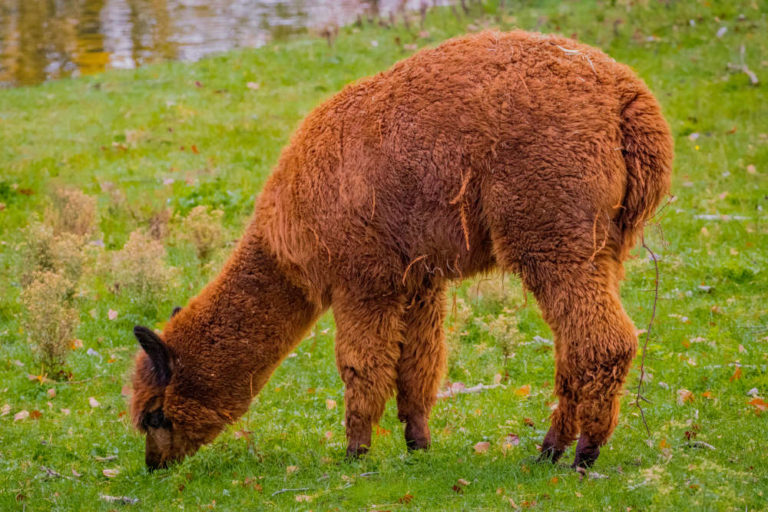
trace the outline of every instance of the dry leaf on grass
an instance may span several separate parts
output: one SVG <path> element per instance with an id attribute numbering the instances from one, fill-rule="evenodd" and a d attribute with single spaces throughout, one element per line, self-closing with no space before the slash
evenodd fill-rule
<path id="1" fill-rule="evenodd" d="M 694 401 L 694 396 L 692 392 L 686 389 L 682 388 L 677 391 L 677 405 L 683 405 L 686 403 L 690 403 Z"/>
<path id="2" fill-rule="evenodd" d="M 527 384 L 526 384 L 515 390 L 515 395 L 523 397 L 528 397 L 526 396 L 530 395 L 531 390 L 531 386 Z"/>
<path id="3" fill-rule="evenodd" d="M 754 412 L 758 415 L 767 410 L 768 410 L 768 403 L 759 397 L 754 397 L 748 404 L 754 406 Z"/>

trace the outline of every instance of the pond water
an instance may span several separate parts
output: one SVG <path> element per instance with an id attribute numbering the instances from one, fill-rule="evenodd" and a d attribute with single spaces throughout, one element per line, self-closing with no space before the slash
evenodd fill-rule
<path id="1" fill-rule="evenodd" d="M 235 48 L 261 46 L 272 40 L 312 29 L 321 29 L 351 23 L 359 17 L 379 16 L 386 17 L 404 9 L 418 10 L 423 6 L 434 4 L 433 0 L 106 0 L 0 0 L 0 88 L 34 84 L 57 78 L 95 73 L 110 68 L 132 68 L 148 63 L 164 60 L 195 61 L 206 55 Z"/>

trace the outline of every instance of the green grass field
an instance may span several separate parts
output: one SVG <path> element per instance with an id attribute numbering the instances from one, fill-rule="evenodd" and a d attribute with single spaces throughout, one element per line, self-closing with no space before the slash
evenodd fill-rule
<path id="1" fill-rule="evenodd" d="M 516 2 L 431 11 L 424 25 L 346 27 L 332 46 L 322 39 L 307 37 L 210 58 L 194 64 L 170 63 L 0 92 L 0 510 L 22 510 L 400 510 L 768 510 L 768 412 L 759 398 L 768 393 L 768 1 L 632 1 L 608 2 Z M 677 142 L 673 200 L 646 231 L 646 240 L 659 256 L 660 294 L 646 361 L 645 413 L 651 432 L 648 436 L 634 402 L 640 359 L 631 373 L 619 425 L 590 475 L 582 476 L 565 466 L 534 463 L 554 399 L 551 335 L 532 299 L 525 308 L 519 282 L 510 275 L 456 284 L 456 305 L 448 322 L 451 359 L 447 380 L 471 385 L 501 383 L 500 387 L 440 400 L 432 415 L 433 449 L 408 455 L 394 404 L 390 403 L 367 458 L 344 462 L 343 386 L 333 363 L 333 316 L 323 317 L 311 335 L 277 371 L 246 416 L 198 454 L 169 470 L 148 474 L 143 462 L 143 439 L 129 425 L 125 389 L 136 344 L 131 328 L 138 323 L 160 327 L 174 306 L 190 299 L 215 273 L 249 218 L 253 201 L 293 129 L 312 108 L 351 81 L 384 69 L 415 50 L 458 34 L 490 27 L 530 29 L 573 36 L 634 67 L 661 101 Z M 72 298 L 80 319 L 76 336 L 83 346 L 70 350 L 63 374 L 39 365 L 23 325 L 22 279 L 32 263 L 24 254 L 31 237 L 23 228 L 34 219 L 45 220 L 54 192 L 72 186 L 96 198 L 100 224 L 88 248 L 90 259 Z M 114 289 L 107 262 L 135 229 L 149 229 L 152 217 L 169 209 L 166 265 L 176 269 L 168 286 L 139 296 Z M 638 248 L 629 262 L 621 295 L 639 329 L 650 321 L 655 276 L 653 262 Z M 183 238 L 184 218 L 198 204 L 222 210 L 226 236 L 209 261 L 200 261 L 192 244 Z M 133 504 L 107 502 L 102 494 L 140 500 Z M 756 75 L 758 86 L 740 69 L 743 64 Z M 478 442 L 489 442 L 487 452 L 476 453 Z"/>

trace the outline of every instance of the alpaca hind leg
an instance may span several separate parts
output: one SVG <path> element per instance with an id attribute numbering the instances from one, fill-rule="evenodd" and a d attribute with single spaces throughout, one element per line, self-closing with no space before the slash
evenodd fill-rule
<path id="1" fill-rule="evenodd" d="M 428 421 L 431 409 L 436 400 L 438 389 L 445 369 L 446 357 L 443 330 L 443 322 L 445 314 L 445 294 L 443 286 L 434 286 L 414 295 L 406 307 L 405 316 L 405 336 L 397 368 L 397 393 L 398 415 L 401 422 L 405 423 L 405 439 L 409 449 L 425 449 L 429 447 L 431 439 Z"/>
<path id="2" fill-rule="evenodd" d="M 337 327 L 336 346 L 336 356 L 337 366 L 345 386 L 345 421 L 348 444 L 346 453 L 351 458 L 367 453 L 371 442 L 371 429 L 379 420 L 384 411 L 387 400 L 391 397 L 395 389 L 397 361 L 400 355 L 400 347 L 403 337 L 403 300 L 380 298 L 372 299 L 360 298 L 346 291 L 333 291 L 333 310 Z"/>
<path id="3" fill-rule="evenodd" d="M 558 394 L 563 407 L 558 407 L 553 416 L 552 428 L 542 445 L 554 455 L 580 430 L 574 466 L 587 467 L 594 463 L 599 454 L 599 448 L 607 442 L 617 423 L 620 395 L 637 347 L 635 328 L 623 309 L 618 292 L 618 277 L 622 267 L 611 251 L 605 251 L 592 261 L 575 264 L 528 263 L 522 267 L 523 277 L 536 296 L 546 319 L 555 334 L 557 345 Z"/>

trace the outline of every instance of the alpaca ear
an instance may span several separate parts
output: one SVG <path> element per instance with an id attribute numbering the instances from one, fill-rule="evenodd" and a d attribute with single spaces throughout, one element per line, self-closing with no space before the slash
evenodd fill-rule
<path id="1" fill-rule="evenodd" d="M 179 306 L 177 306 L 173 308 L 170 318 L 172 318 L 181 311 L 182 308 Z"/>
<path id="2" fill-rule="evenodd" d="M 168 348 L 159 336 L 152 330 L 146 327 L 140 326 L 134 326 L 134 333 L 139 343 L 147 355 L 152 364 L 156 381 L 159 386 L 166 386 L 170 381 L 171 376 L 170 361 L 170 356 Z"/>

